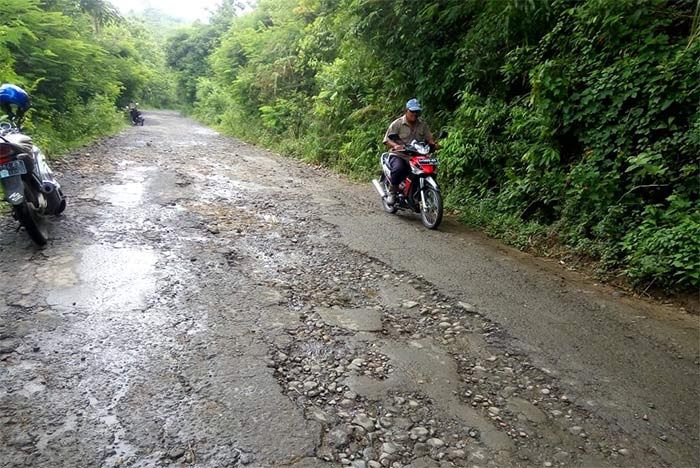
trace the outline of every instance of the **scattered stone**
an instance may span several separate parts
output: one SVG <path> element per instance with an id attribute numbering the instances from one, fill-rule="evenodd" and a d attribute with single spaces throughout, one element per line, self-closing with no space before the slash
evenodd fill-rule
<path id="1" fill-rule="evenodd" d="M 410 430 L 410 438 L 414 440 L 425 440 L 425 439 L 429 434 L 429 430 L 421 426 L 417 426 Z"/>
<path id="2" fill-rule="evenodd" d="M 418 457 L 429 455 L 430 451 L 430 447 L 427 443 L 421 442 L 419 442 L 414 445 L 413 449 L 413 453 Z"/>
<path id="3" fill-rule="evenodd" d="M 319 409 L 316 409 L 312 411 L 312 417 L 317 421 L 323 424 L 331 424 L 334 420 L 334 418 L 324 411 L 323 411 Z"/>
<path id="4" fill-rule="evenodd" d="M 351 432 L 351 428 L 346 425 L 340 425 L 328 433 L 328 443 L 333 447 L 338 448 L 342 448 L 347 446 Z"/>
<path id="5" fill-rule="evenodd" d="M 248 465 L 252 463 L 255 459 L 253 454 L 251 453 L 241 451 L 239 459 L 239 463 L 243 465 Z"/>
<path id="6" fill-rule="evenodd" d="M 304 385 L 304 390 L 308 391 L 314 389 L 318 386 L 318 383 L 313 381 L 306 381 L 308 382 L 304 382 L 303 387 Z"/>
<path id="7" fill-rule="evenodd" d="M 383 454 L 395 454 L 401 451 L 402 448 L 398 445 L 394 443 L 388 442 L 384 442 L 381 447 L 381 450 Z"/>
<path id="8" fill-rule="evenodd" d="M 175 447 L 167 452 L 167 458 L 171 460 L 176 460 L 184 456 L 186 452 L 184 448 L 180 447 Z"/>
<path id="9" fill-rule="evenodd" d="M 427 442 L 431 447 L 436 448 L 440 448 L 444 446 L 445 446 L 445 442 L 442 440 L 438 438 L 432 438 L 427 440 Z"/>
<path id="10" fill-rule="evenodd" d="M 352 424 L 358 425 L 365 429 L 368 433 L 369 432 L 373 431 L 375 427 L 373 420 L 364 414 L 359 414 L 354 417 Z"/>
<path id="11" fill-rule="evenodd" d="M 475 306 L 469 303 L 460 301 L 458 304 L 462 309 L 469 313 L 476 313 L 477 311 Z"/>

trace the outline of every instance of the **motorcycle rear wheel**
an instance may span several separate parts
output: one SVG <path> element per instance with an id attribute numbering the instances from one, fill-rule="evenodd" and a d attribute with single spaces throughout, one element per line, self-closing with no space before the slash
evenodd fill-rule
<path id="1" fill-rule="evenodd" d="M 421 218 L 423 225 L 429 229 L 437 229 L 442 220 L 443 214 L 443 207 L 441 193 L 431 186 L 424 188 L 425 206 L 421 206 Z"/>
<path id="2" fill-rule="evenodd" d="M 48 234 L 46 226 L 41 217 L 29 205 L 27 200 L 20 205 L 17 205 L 13 207 L 15 215 L 20 224 L 24 227 L 32 241 L 39 246 L 43 246 L 47 244 L 48 240 Z"/>

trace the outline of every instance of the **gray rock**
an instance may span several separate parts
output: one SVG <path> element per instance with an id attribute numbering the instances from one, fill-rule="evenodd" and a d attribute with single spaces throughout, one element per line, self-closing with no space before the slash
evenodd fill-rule
<path id="1" fill-rule="evenodd" d="M 445 442 L 442 440 L 438 438 L 432 438 L 427 440 L 427 442 L 431 447 L 436 448 L 440 448 L 444 446 L 445 446 Z"/>
<path id="2" fill-rule="evenodd" d="M 382 453 L 391 455 L 399 453 L 402 449 L 402 447 L 397 444 L 389 442 L 386 442 L 382 444 L 381 449 Z"/>
<path id="3" fill-rule="evenodd" d="M 477 311 L 476 307 L 473 305 L 469 303 L 460 301 L 458 304 L 462 309 L 469 313 L 476 313 Z"/>
<path id="4" fill-rule="evenodd" d="M 426 443 L 419 442 L 414 445 L 413 451 L 414 453 L 417 457 L 427 456 L 430 452 L 430 446 Z"/>
<path id="5" fill-rule="evenodd" d="M 380 425 L 385 428 L 389 428 L 393 426 L 393 421 L 391 418 L 384 416 L 386 417 L 380 417 L 379 420 Z"/>
<path id="6" fill-rule="evenodd" d="M 304 382 L 303 387 L 304 385 L 304 390 L 308 391 L 313 389 L 317 387 L 318 385 L 318 383 L 314 381 L 306 381 L 308 382 Z"/>
<path id="7" fill-rule="evenodd" d="M 394 421 L 394 427 L 397 429 L 406 431 L 410 429 L 413 425 L 412 421 L 410 419 L 406 418 L 396 418 Z"/>
<path id="8" fill-rule="evenodd" d="M 352 423 L 360 426 L 369 432 L 373 431 L 375 427 L 374 422 L 371 418 L 364 414 L 361 413 L 356 415 L 352 422 Z"/>
<path id="9" fill-rule="evenodd" d="M 330 445 L 336 448 L 341 448 L 346 446 L 349 442 L 350 435 L 352 431 L 351 428 L 346 425 L 341 425 L 329 432 L 327 440 Z"/>
<path id="10" fill-rule="evenodd" d="M 251 453 L 245 452 L 241 452 L 239 459 L 239 463 L 243 465 L 248 465 L 252 463 L 255 459 L 253 454 Z"/>
<path id="11" fill-rule="evenodd" d="M 334 418 L 326 412 L 319 409 L 314 409 L 311 413 L 313 419 L 323 424 L 329 424 L 333 422 Z"/>
<path id="12" fill-rule="evenodd" d="M 429 434 L 429 430 L 421 426 L 417 426 L 410 430 L 410 435 L 411 439 L 416 440 L 425 440 L 425 439 Z"/>

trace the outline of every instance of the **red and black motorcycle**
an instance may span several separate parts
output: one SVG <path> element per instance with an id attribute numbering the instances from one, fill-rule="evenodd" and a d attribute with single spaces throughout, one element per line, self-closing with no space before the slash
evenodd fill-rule
<path id="1" fill-rule="evenodd" d="M 435 229 L 440 225 L 443 215 L 443 208 L 441 192 L 436 180 L 438 161 L 432 153 L 432 149 L 429 144 L 422 142 L 414 141 L 405 146 L 403 151 L 399 153 L 382 153 L 380 164 L 382 169 L 381 178 L 372 180 L 373 185 L 382 198 L 382 203 L 385 211 L 392 214 L 400 210 L 404 210 L 419 213 L 424 226 L 430 229 Z M 399 186 L 396 202 L 392 205 L 386 202 L 390 183 L 390 172 L 389 160 L 392 154 L 399 157 L 403 157 L 408 160 L 411 172 Z"/>

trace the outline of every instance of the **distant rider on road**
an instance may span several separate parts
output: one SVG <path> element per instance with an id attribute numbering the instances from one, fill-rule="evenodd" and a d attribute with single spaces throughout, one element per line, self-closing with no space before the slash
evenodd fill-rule
<path id="1" fill-rule="evenodd" d="M 133 124 L 137 123 L 141 114 L 141 112 L 137 109 L 138 103 L 130 103 L 129 108 L 130 117 Z"/>

